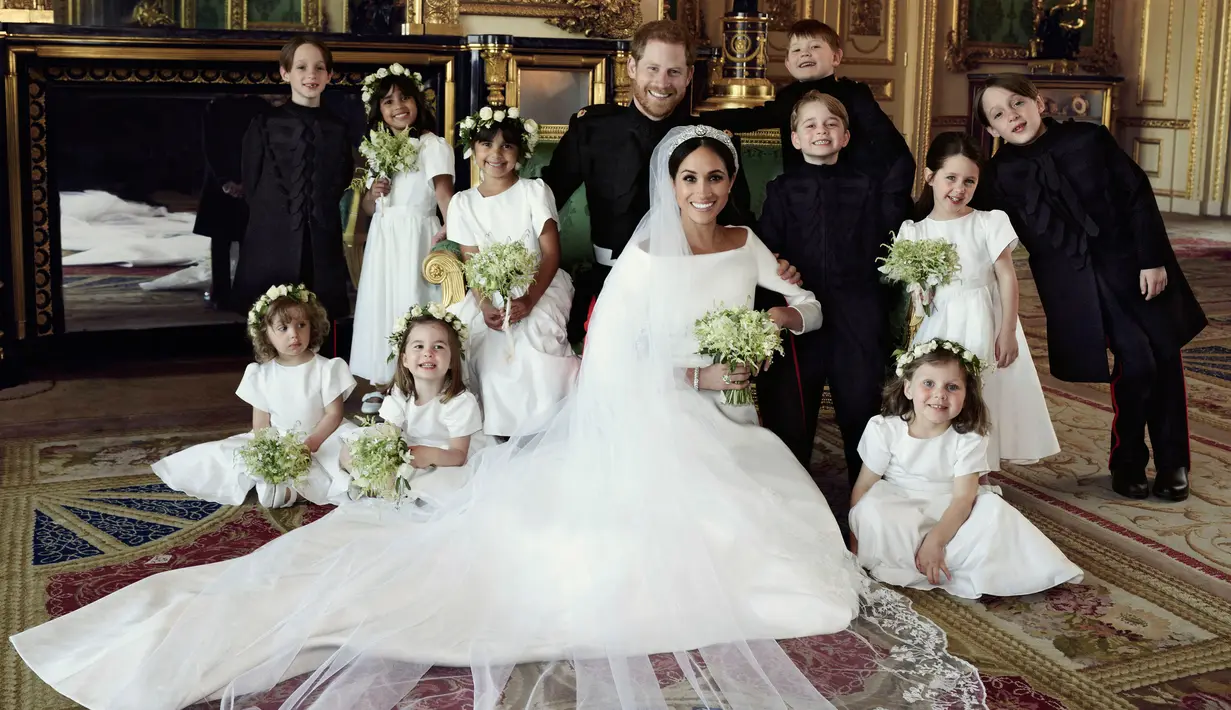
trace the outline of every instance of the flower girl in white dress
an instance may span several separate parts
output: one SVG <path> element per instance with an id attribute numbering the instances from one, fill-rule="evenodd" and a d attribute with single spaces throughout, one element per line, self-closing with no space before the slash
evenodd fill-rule
<path id="1" fill-rule="evenodd" d="M 447 311 L 440 304 L 414 305 L 398 322 L 388 341 L 394 344 L 392 360 L 396 360 L 393 388 L 382 404 L 379 415 L 386 422 L 400 428 L 412 454 L 409 498 L 439 507 L 466 483 L 470 473 L 466 462 L 489 442 L 482 430 L 482 416 L 477 398 L 465 388 L 462 377 L 463 347 L 467 328 L 457 316 Z M 349 469 L 349 450 L 343 450 L 343 465 Z"/>
<path id="2" fill-rule="evenodd" d="M 977 188 L 981 159 L 980 149 L 966 133 L 950 132 L 941 134 L 932 142 L 926 157 L 925 178 L 930 187 L 922 196 L 916 212 L 928 216 L 919 222 L 907 220 L 900 227 L 897 239 L 934 239 L 951 242 L 957 249 L 961 266 L 951 282 L 936 289 L 933 312 L 924 318 L 913 339 L 912 345 L 938 338 L 956 341 L 971 349 L 983 362 L 996 364 L 982 379 L 984 397 L 991 414 L 988 457 L 991 471 L 1000 470 L 1000 460 L 1031 464 L 1060 451 L 1036 369 L 1018 317 L 1018 286 L 1012 255 L 1018 239 L 1004 211 L 977 211 L 968 206 Z"/>
<path id="3" fill-rule="evenodd" d="M 569 344 L 566 327 L 574 291 L 570 276 L 559 268 L 560 244 L 554 195 L 541 179 L 522 179 L 517 172 L 533 151 L 538 138 L 536 122 L 519 117 L 516 107 L 501 111 L 486 107 L 459 124 L 459 137 L 482 170 L 482 183 L 454 196 L 447 220 L 449 237 L 460 245 L 465 259 L 496 243 L 520 242 L 540 261 L 535 279 L 523 294 L 499 305 L 472 287 L 465 299 L 451 309 L 468 325 L 467 353 L 469 384 L 478 391 L 484 414 L 484 431 L 489 435 L 506 437 L 535 432 L 572 390 L 580 363 Z"/>
<path id="4" fill-rule="evenodd" d="M 153 469 L 166 485 L 189 495 L 225 505 L 240 505 L 255 486 L 260 504 L 267 507 L 286 507 L 302 498 L 317 504 L 346 502 L 348 478 L 338 464 L 343 435 L 356 427 L 343 420 L 343 402 L 356 386 L 345 361 L 339 358 L 326 359 L 317 353 L 329 329 L 328 317 L 314 294 L 302 285 L 274 286 L 256 302 L 248 316 L 248 335 L 253 344 L 257 362 L 248 365 L 236 394 L 253 407 L 253 431 L 194 446 L 154 463 Z M 246 472 L 238 453 L 262 428 L 306 434 L 304 443 L 313 455 L 308 475 L 294 484 L 271 484 Z"/>
<path id="5" fill-rule="evenodd" d="M 393 380 L 394 364 L 387 360 L 388 346 L 386 338 L 395 320 L 415 304 L 440 300 L 440 288 L 426 282 L 422 275 L 422 263 L 433 245 L 446 235 L 435 210 L 446 216 L 453 193 L 454 149 L 435 133 L 435 122 L 423 93 L 422 77 L 396 64 L 365 77 L 362 93 L 375 131 L 409 132 L 417 141 L 418 152 L 416 166 L 387 178 L 370 179 L 361 206 L 372 217 L 364 253 L 363 268 L 358 287 L 350 364 L 352 373 L 382 388 Z M 382 393 L 374 392 L 364 396 L 364 413 L 373 414 L 379 409 Z"/>
<path id="6" fill-rule="evenodd" d="M 877 579 L 888 584 L 923 589 L 940 588 L 958 597 L 977 598 L 984 594 L 1007 596 L 1031 594 L 1068 582 L 1079 583 L 1083 574 L 1051 541 L 988 486 L 979 484 L 979 476 L 988 470 L 988 412 L 980 394 L 980 358 L 960 344 L 939 339 L 919 343 L 898 358 L 897 377 L 886 386 L 883 413 L 869 421 L 858 447 L 863 466 L 852 493 L 849 519 L 857 560 Z"/>

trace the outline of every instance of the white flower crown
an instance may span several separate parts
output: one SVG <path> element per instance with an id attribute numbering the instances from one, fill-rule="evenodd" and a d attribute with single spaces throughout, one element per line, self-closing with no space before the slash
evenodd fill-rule
<path id="1" fill-rule="evenodd" d="M 539 124 L 531 118 L 521 118 L 518 107 L 500 108 L 485 106 L 476 113 L 466 117 L 458 125 L 458 144 L 465 149 L 463 158 L 469 158 L 472 153 L 472 145 L 479 129 L 490 127 L 512 118 L 520 123 L 522 135 L 521 154 L 519 158 L 519 167 L 531 157 L 539 140 Z"/>
<path id="2" fill-rule="evenodd" d="M 964 366 L 978 376 L 991 371 L 994 366 L 988 363 L 984 363 L 971 351 L 959 343 L 952 341 L 938 338 L 934 338 L 917 344 L 909 349 L 895 352 L 897 376 L 902 377 L 907 366 L 921 357 L 938 349 L 948 350 L 956 355 L 962 362 Z"/>
<path id="3" fill-rule="evenodd" d="M 366 76 L 362 83 L 362 100 L 367 107 L 369 115 L 374 115 L 377 109 L 372 100 L 381 80 L 391 75 L 396 76 L 405 76 L 411 79 L 422 94 L 426 90 L 421 73 L 409 71 L 399 63 L 395 63 L 386 68 L 382 68 L 373 73 Z"/>
<path id="4" fill-rule="evenodd" d="M 272 303 L 280 297 L 289 297 L 305 304 L 316 300 L 316 295 L 301 284 L 296 285 L 280 285 L 270 287 L 256 302 L 248 313 L 247 325 L 250 332 L 256 333 L 260 329 L 263 319 Z"/>
<path id="5" fill-rule="evenodd" d="M 399 354 L 412 319 L 429 316 L 444 322 L 455 330 L 462 345 L 464 355 L 464 347 L 468 334 L 468 328 L 458 316 L 449 311 L 440 303 L 433 302 L 426 304 L 415 304 L 396 321 L 394 330 L 387 338 L 392 349 L 386 361 L 393 362 Z"/>

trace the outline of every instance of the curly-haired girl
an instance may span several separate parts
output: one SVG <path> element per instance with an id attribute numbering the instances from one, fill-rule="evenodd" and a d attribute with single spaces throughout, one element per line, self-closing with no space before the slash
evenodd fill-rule
<path id="1" fill-rule="evenodd" d="M 338 465 L 342 436 L 355 425 L 343 422 L 343 402 L 356 386 L 346 362 L 339 358 L 327 359 L 317 353 L 329 330 L 328 316 L 314 294 L 302 285 L 281 285 L 270 288 L 249 311 L 247 329 L 257 361 L 247 367 L 236 394 L 253 408 L 252 431 L 221 440 L 197 445 L 156 462 L 152 469 L 168 486 L 198 498 L 228 505 L 241 505 L 255 486 L 259 502 L 266 507 L 286 507 L 302 498 L 318 504 L 345 502 L 349 479 Z M 252 440 L 256 432 L 269 427 L 305 435 L 303 443 L 313 456 L 309 472 L 296 482 L 271 484 L 251 474 L 240 462 L 239 451 Z"/>
<path id="2" fill-rule="evenodd" d="M 1066 582 L 1080 582 L 1083 573 L 1049 540 L 990 486 L 980 486 L 979 476 L 988 471 L 988 411 L 981 395 L 979 374 L 983 364 L 971 350 L 953 341 L 935 339 L 917 344 L 897 358 L 897 376 L 886 386 L 882 413 L 869 421 L 858 448 L 863 465 L 852 494 L 849 518 L 857 560 L 872 576 L 888 584 L 925 589 L 940 588 L 958 597 L 977 598 L 982 595 L 1010 596 L 1032 594 Z"/>

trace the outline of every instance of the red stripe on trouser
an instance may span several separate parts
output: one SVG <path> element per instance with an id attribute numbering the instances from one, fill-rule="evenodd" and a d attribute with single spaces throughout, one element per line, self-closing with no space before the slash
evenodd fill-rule
<path id="1" fill-rule="evenodd" d="M 597 296 L 592 296 L 588 309 L 586 319 L 584 323 L 583 328 L 587 335 L 583 337 L 583 354 L 588 338 L 588 329 L 597 301 Z"/>
<path id="2" fill-rule="evenodd" d="M 804 395 L 802 385 L 802 376 L 799 363 L 794 334 L 790 335 L 790 342 L 795 372 L 797 379 L 797 390 L 799 395 L 801 407 L 801 425 L 806 431 L 807 425 L 806 408 Z M 805 432 L 805 435 L 811 440 L 814 434 Z"/>
<path id="3" fill-rule="evenodd" d="M 1123 374 L 1123 366 L 1117 358 L 1110 384 L 1110 396 L 1113 409 L 1112 436 L 1112 445 L 1109 454 L 1109 467 L 1111 464 L 1111 459 L 1120 444 L 1120 438 L 1117 427 L 1119 411 L 1116 395 L 1116 383 Z"/>
<path id="4" fill-rule="evenodd" d="M 1184 408 L 1186 460 L 1191 468 L 1191 450 L 1190 435 L 1188 417 L 1188 405 L 1186 379 L 1184 371 L 1182 351 L 1178 356 L 1180 362 L 1181 372 L 1181 386 L 1184 397 Z"/>

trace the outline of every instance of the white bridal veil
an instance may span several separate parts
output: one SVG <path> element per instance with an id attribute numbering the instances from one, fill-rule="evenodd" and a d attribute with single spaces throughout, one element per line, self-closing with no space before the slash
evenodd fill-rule
<path id="1" fill-rule="evenodd" d="M 693 268 L 667 165 L 673 150 L 691 138 L 706 137 L 735 152 L 724 133 L 701 127 L 674 128 L 652 154 L 652 206 L 608 280 L 594 314 L 577 390 L 537 435 L 519 438 L 479 454 L 471 482 L 437 510 L 368 502 L 347 506 L 238 560 L 158 576 L 195 573 L 147 590 L 135 623 L 159 617 L 167 630 L 128 653 L 108 709 L 179 707 L 220 691 L 225 709 L 390 710 L 394 708 L 573 708 L 604 710 L 983 707 L 983 689 L 974 668 L 947 653 L 941 629 L 914 613 L 905 597 L 869 581 L 846 550 L 828 509 L 780 494 L 807 476 L 782 444 L 753 426 L 747 438 L 736 436 L 711 399 L 694 392 L 678 367 L 691 354 L 690 325 L 672 304 L 707 289 L 706 271 Z M 470 690 L 429 671 L 435 666 L 470 668 L 474 704 L 459 700 Z M 819 638 L 785 641 L 773 639 L 824 634 Z"/>

